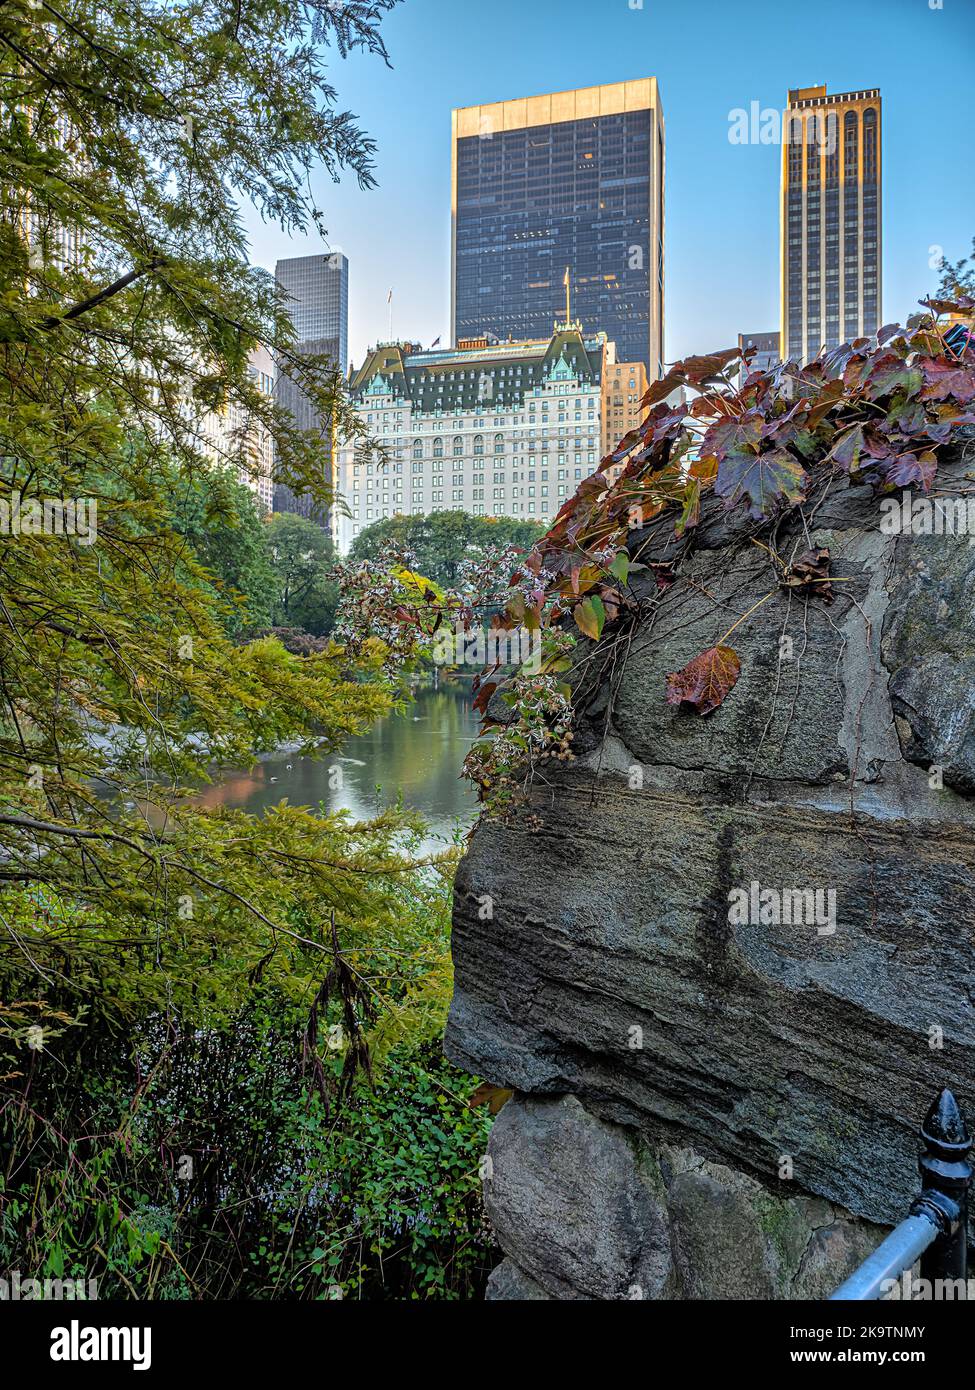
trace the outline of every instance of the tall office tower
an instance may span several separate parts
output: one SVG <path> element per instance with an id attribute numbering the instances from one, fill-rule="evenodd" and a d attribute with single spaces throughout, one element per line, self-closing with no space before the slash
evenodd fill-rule
<path id="1" fill-rule="evenodd" d="M 277 260 L 274 276 L 289 297 L 289 308 L 299 341 L 303 343 L 315 340 L 336 339 L 338 346 L 336 360 L 344 376 L 347 372 L 348 336 L 348 260 L 340 251 Z"/>
<path id="2" fill-rule="evenodd" d="M 747 366 L 743 362 L 739 368 L 739 385 L 743 385 L 749 373 L 757 371 L 768 371 L 780 361 L 780 335 L 776 330 L 758 333 L 738 335 L 738 346 L 740 350 L 755 348 L 755 352 Z"/>
<path id="3" fill-rule="evenodd" d="M 620 361 L 643 361 L 652 380 L 663 374 L 664 226 L 664 122 L 655 78 L 457 109 L 452 112 L 452 341 L 484 334 L 521 340 L 548 338 L 564 311 L 566 267 L 571 284 L 573 317 L 590 333 L 603 332 L 615 343 Z"/>
<path id="4" fill-rule="evenodd" d="M 348 260 L 341 252 L 329 253 L 278 260 L 274 275 L 289 297 L 291 316 L 299 337 L 298 350 L 309 355 L 326 355 L 340 368 L 343 377 L 347 374 L 348 336 Z M 319 431 L 322 437 L 327 482 L 334 484 L 334 442 L 329 422 L 321 418 L 310 400 L 285 371 L 278 371 L 275 388 L 277 401 L 291 411 L 299 428 Z M 299 496 L 284 484 L 276 484 L 274 492 L 274 510 L 295 513 L 317 521 L 327 529 L 331 527 L 330 518 L 308 496 Z"/>
<path id="5" fill-rule="evenodd" d="M 790 91 L 784 116 L 781 203 L 781 350 L 784 358 L 807 361 L 825 347 L 875 332 L 881 323 L 881 102 L 879 88 L 829 95 L 823 85 Z"/>

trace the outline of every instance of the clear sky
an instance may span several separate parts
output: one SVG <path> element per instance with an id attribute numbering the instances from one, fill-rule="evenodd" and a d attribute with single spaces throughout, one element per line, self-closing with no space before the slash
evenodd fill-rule
<path id="1" fill-rule="evenodd" d="M 826 83 L 831 92 L 880 86 L 883 104 L 883 317 L 901 321 L 938 279 L 929 262 L 941 247 L 953 262 L 969 252 L 975 231 L 975 0 L 714 0 L 448 0 L 404 0 L 382 23 L 393 70 L 365 54 L 332 61 L 329 75 L 341 100 L 377 142 L 377 188 L 364 193 L 350 176 L 337 185 L 320 175 L 312 184 L 329 225 L 330 245 L 345 252 L 350 262 L 350 359 L 358 365 L 368 345 L 388 336 L 387 291 L 394 288 L 393 335 L 429 344 L 439 335 L 449 342 L 450 112 L 455 107 L 650 76 L 657 77 L 666 125 L 666 358 L 731 345 L 739 333 L 778 329 L 779 147 L 729 143 L 729 113 L 736 108 L 783 108 L 788 88 Z M 253 261 L 272 269 L 276 257 L 316 252 L 319 238 L 294 239 L 250 216 Z"/>

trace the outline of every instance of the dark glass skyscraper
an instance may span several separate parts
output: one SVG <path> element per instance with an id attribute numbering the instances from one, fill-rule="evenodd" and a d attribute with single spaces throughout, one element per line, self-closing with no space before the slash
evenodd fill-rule
<path id="1" fill-rule="evenodd" d="M 344 377 L 348 366 L 348 259 L 340 252 L 327 252 L 314 255 L 277 260 L 274 276 L 289 296 L 291 317 L 301 342 L 330 339 L 338 344 L 338 363 Z"/>
<path id="2" fill-rule="evenodd" d="M 654 78 L 456 110 L 453 114 L 452 314 L 454 341 L 491 333 L 499 339 L 545 339 L 565 316 L 565 271 L 569 270 L 573 318 L 588 332 L 604 331 L 616 344 L 618 360 L 645 362 L 651 380 L 663 373 L 664 214 L 664 122 Z"/>
<path id="3" fill-rule="evenodd" d="M 274 276 L 288 294 L 291 317 L 299 337 L 298 350 L 307 355 L 328 356 L 346 375 L 348 363 L 348 261 L 341 252 L 328 252 L 315 255 L 278 260 Z M 322 419 L 299 385 L 283 370 L 278 373 L 275 388 L 276 399 L 289 410 L 300 428 L 319 431 L 322 437 L 325 473 L 334 484 L 334 444 L 330 422 Z M 307 496 L 297 496 L 286 484 L 278 483 L 274 491 L 274 510 L 299 514 L 317 521 L 330 531 L 330 517 L 322 514 Z"/>

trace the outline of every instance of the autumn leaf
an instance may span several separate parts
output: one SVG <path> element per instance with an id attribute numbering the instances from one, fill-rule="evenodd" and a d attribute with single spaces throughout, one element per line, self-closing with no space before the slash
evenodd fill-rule
<path id="1" fill-rule="evenodd" d="M 834 597 L 830 580 L 830 552 L 826 547 L 803 552 L 785 571 L 780 581 L 782 587 L 814 594 L 829 603 Z"/>
<path id="2" fill-rule="evenodd" d="M 845 431 L 835 442 L 828 457 L 847 471 L 856 472 L 859 458 L 865 447 L 865 440 L 863 426 L 858 423 Z"/>
<path id="3" fill-rule="evenodd" d="M 599 640 L 606 618 L 605 609 L 601 599 L 597 596 L 589 596 L 574 608 L 575 621 L 580 630 L 594 641 Z"/>
<path id="4" fill-rule="evenodd" d="M 783 447 L 760 454 L 748 450 L 728 454 L 719 465 L 714 492 L 727 499 L 728 507 L 747 498 L 749 515 L 756 519 L 766 519 L 781 505 L 801 501 L 808 476 L 801 464 Z"/>
<path id="5" fill-rule="evenodd" d="M 884 476 L 887 483 L 900 487 L 905 487 L 919 483 L 924 491 L 928 491 L 934 482 L 937 471 L 937 456 L 931 451 L 926 451 L 918 455 L 907 453 L 893 459 L 885 469 Z"/>
<path id="6" fill-rule="evenodd" d="M 707 650 L 696 657 L 678 672 L 667 674 L 666 703 L 673 705 L 689 705 L 703 716 L 718 708 L 736 683 L 740 674 L 740 660 L 735 650 L 723 644 Z"/>
<path id="7" fill-rule="evenodd" d="M 488 705 L 492 696 L 497 689 L 499 682 L 495 681 L 489 681 L 481 685 L 473 701 L 473 709 L 482 715 L 486 714 Z"/>
<path id="8" fill-rule="evenodd" d="M 975 372 L 971 367 L 942 359 L 938 360 L 922 361 L 920 365 L 924 376 L 924 385 L 920 392 L 920 400 L 943 400 L 950 396 L 961 404 L 968 404 L 975 396 Z"/>
<path id="9" fill-rule="evenodd" d="M 627 584 L 630 567 L 630 559 L 628 551 L 622 550 L 617 553 L 609 567 L 609 572 L 623 584 Z"/>
<path id="10" fill-rule="evenodd" d="M 763 435 L 764 420 L 761 414 L 753 411 L 741 416 L 719 421 L 706 432 L 702 440 L 700 452 L 702 456 L 713 456 L 720 460 L 730 453 L 740 452 L 750 447 L 757 447 Z"/>
<path id="11" fill-rule="evenodd" d="M 914 395 L 922 386 L 922 377 L 919 369 L 909 365 L 894 353 L 887 353 L 874 363 L 866 380 L 867 394 L 871 400 L 876 400 L 883 396 L 892 394 L 896 390 L 903 390 L 909 395 Z"/>
<path id="12" fill-rule="evenodd" d="M 468 1104 L 471 1109 L 487 1103 L 490 1114 L 496 1115 L 513 1094 L 513 1089 L 499 1087 L 489 1083 L 482 1083 L 474 1090 L 469 1099 Z"/>
<path id="13" fill-rule="evenodd" d="M 946 299 L 930 298 L 917 301 L 937 315 L 948 313 L 969 313 L 975 306 L 975 301 L 970 296 L 963 294 L 956 299 Z"/>
<path id="14" fill-rule="evenodd" d="M 678 538 L 683 537 L 687 530 L 696 528 L 700 520 L 701 486 L 700 479 L 692 478 L 687 485 L 681 515 L 675 527 L 675 533 Z"/>

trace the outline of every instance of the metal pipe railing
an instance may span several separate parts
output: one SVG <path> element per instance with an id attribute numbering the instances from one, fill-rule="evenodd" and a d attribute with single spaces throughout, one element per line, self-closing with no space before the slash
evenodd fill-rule
<path id="1" fill-rule="evenodd" d="M 930 1281 L 948 1281 L 967 1280 L 967 1198 L 973 1172 L 969 1157 L 973 1143 L 953 1094 L 944 1088 L 933 1103 L 920 1129 L 923 1148 L 919 1161 L 922 1191 L 912 1204 L 908 1216 L 831 1296 L 831 1300 L 876 1300 L 888 1291 L 884 1288 L 921 1260 L 921 1278 Z"/>

